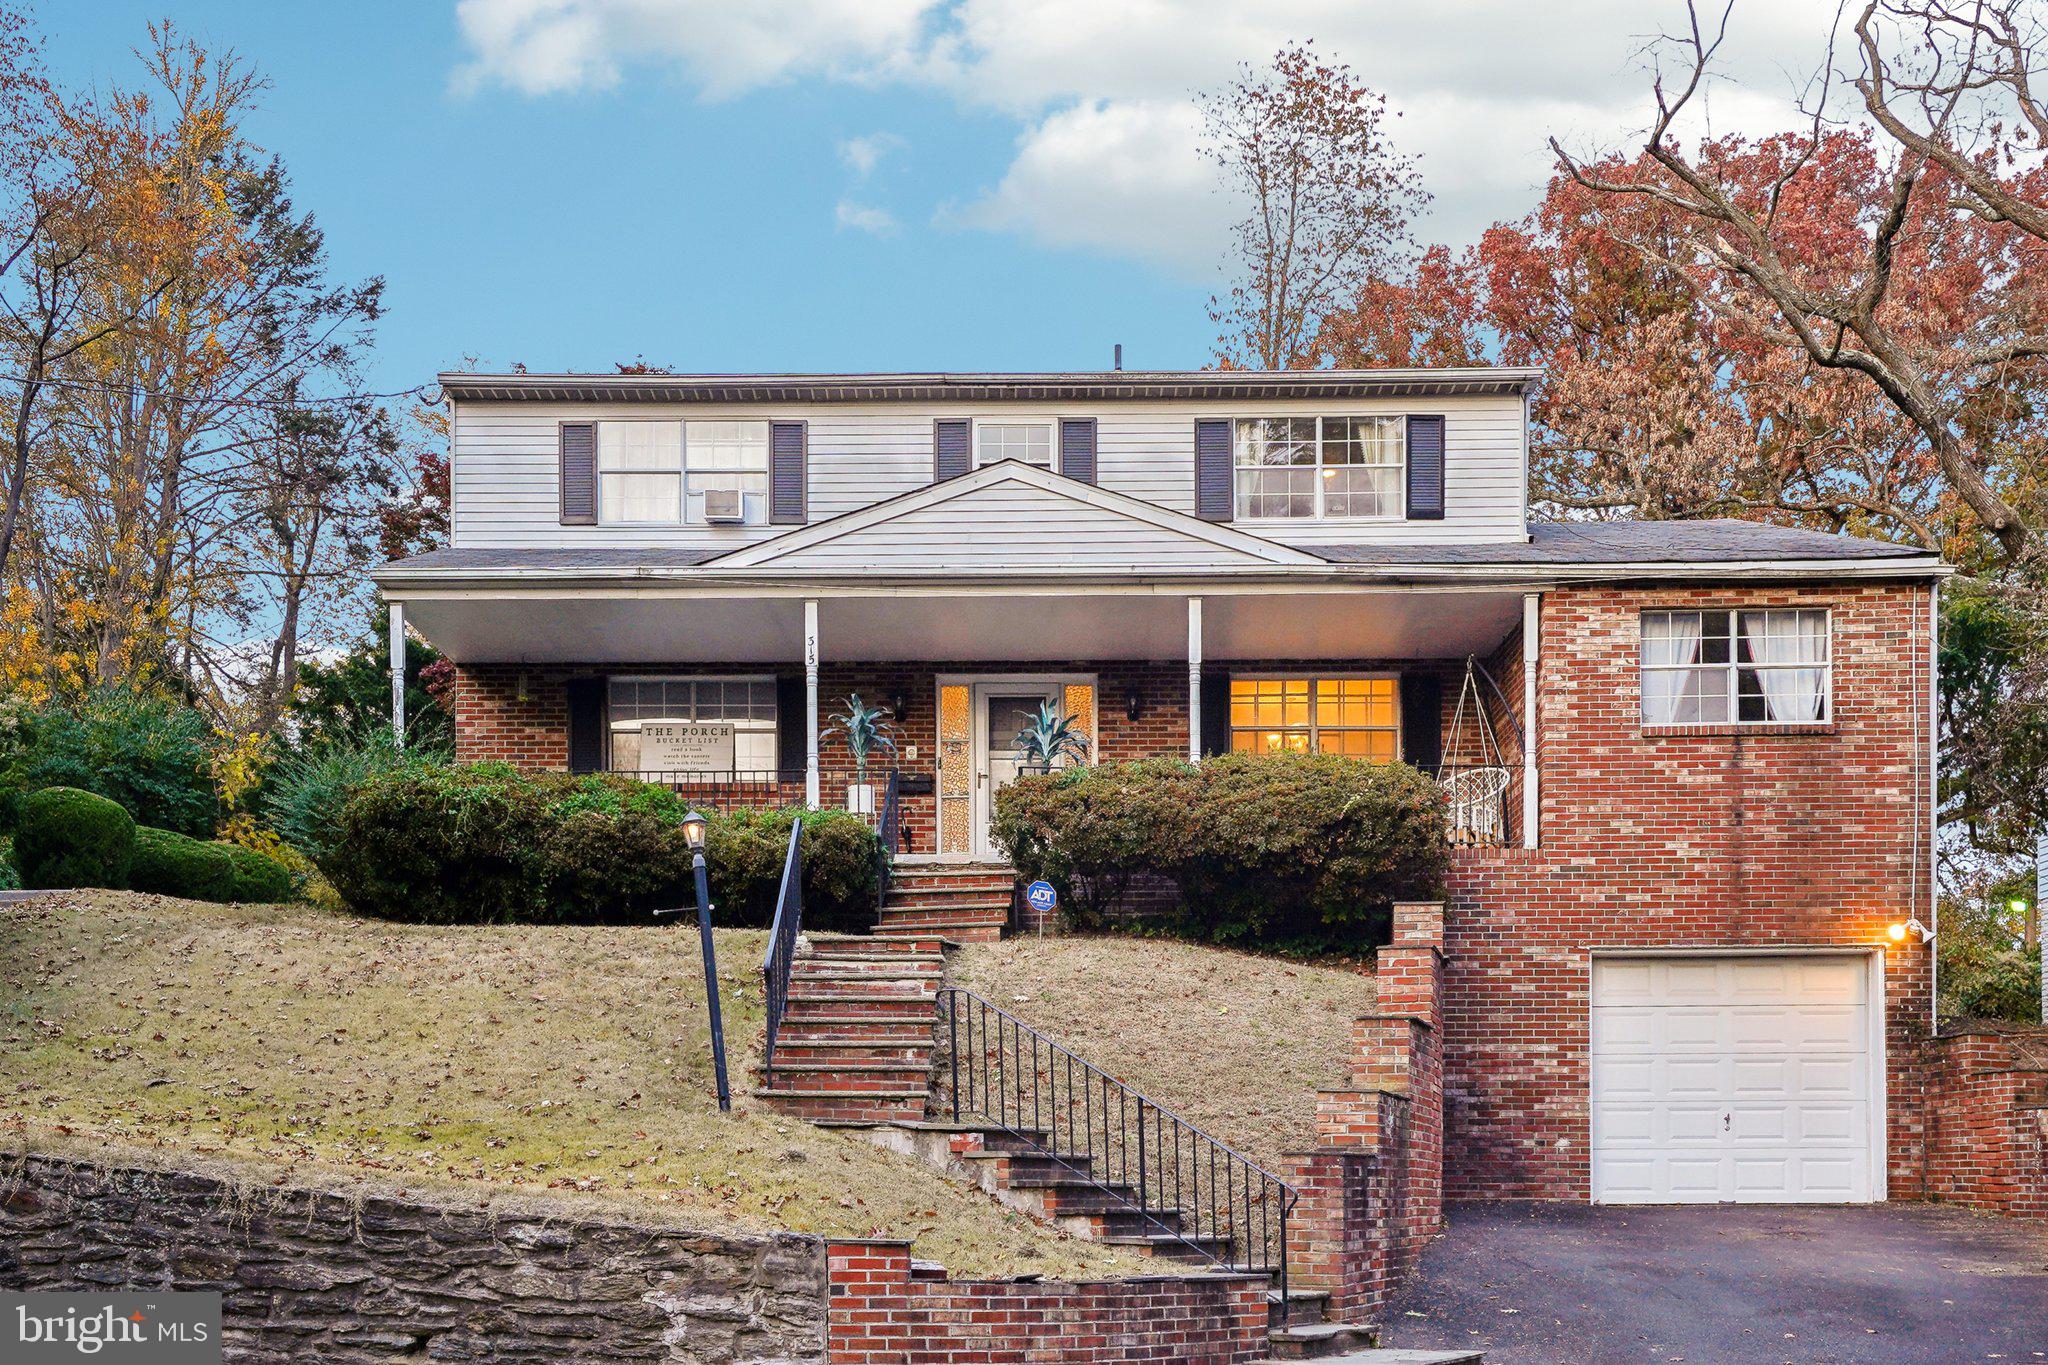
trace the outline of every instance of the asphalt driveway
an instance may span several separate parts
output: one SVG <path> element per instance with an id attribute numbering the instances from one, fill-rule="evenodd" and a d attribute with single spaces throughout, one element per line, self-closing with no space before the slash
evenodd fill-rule
<path id="1" fill-rule="evenodd" d="M 2048 1230 L 1947 1208 L 1908 1204 L 1853 1207 L 1596 1208 L 1579 1204 L 1454 1204 L 1450 1231 L 1426 1252 L 1420 1272 L 1389 1310 L 1383 1344 L 1411 1348 L 1485 1348 L 1488 1365 L 1588 1365 L 1592 1362 L 1825 1362 L 1829 1365 L 2048 1360 Z"/>

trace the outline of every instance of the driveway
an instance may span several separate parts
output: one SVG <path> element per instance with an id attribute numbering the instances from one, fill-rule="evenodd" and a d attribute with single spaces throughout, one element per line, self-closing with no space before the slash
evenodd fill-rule
<path id="1" fill-rule="evenodd" d="M 1488 1365 L 1586 1365 L 1590 1362 L 1794 1362 L 1798 1365 L 2048 1360 L 2048 1230 L 1953 1209 L 1909 1204 L 1850 1207 L 1747 1206 L 1626 1208 L 1504 1203 L 1453 1205 L 1450 1231 L 1426 1252 L 1419 1274 L 1389 1309 L 1383 1344 L 1409 1348 L 1485 1348 Z"/>

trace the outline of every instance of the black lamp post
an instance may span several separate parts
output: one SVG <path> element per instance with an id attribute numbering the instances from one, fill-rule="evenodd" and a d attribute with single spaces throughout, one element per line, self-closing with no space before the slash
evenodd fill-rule
<path id="1" fill-rule="evenodd" d="M 721 1111 L 730 1111 L 730 1093 L 722 1025 L 722 1015 L 710 914 L 711 909 L 705 853 L 708 818 L 693 809 L 684 816 L 682 828 L 691 855 L 712 1042 L 718 1103 Z"/>

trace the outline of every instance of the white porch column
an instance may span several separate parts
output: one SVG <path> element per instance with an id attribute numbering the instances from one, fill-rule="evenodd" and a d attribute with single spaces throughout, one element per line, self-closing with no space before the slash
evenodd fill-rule
<path id="1" fill-rule="evenodd" d="M 1540 593 L 1528 593 L 1523 596 L 1522 654 L 1523 692 L 1523 729 L 1522 841 L 1525 848 L 1538 848 L 1540 800 L 1538 759 L 1537 684 L 1540 636 Z"/>
<path id="2" fill-rule="evenodd" d="M 806 791 L 806 807 L 814 811 L 820 807 L 820 781 L 819 760 L 820 750 L 819 663 L 820 657 L 817 600 L 806 600 L 804 604 L 804 648 L 807 716 Z"/>
<path id="3" fill-rule="evenodd" d="M 1199 762 L 1201 756 L 1202 713 L 1201 708 L 1202 674 L 1202 598 L 1192 597 L 1187 601 L 1188 617 L 1188 753 L 1190 762 Z"/>
<path id="4" fill-rule="evenodd" d="M 405 689 L 405 669 L 406 659 L 404 610 L 402 601 L 392 599 L 389 603 L 389 652 L 391 699 L 391 719 L 395 745 L 403 748 L 406 726 Z"/>

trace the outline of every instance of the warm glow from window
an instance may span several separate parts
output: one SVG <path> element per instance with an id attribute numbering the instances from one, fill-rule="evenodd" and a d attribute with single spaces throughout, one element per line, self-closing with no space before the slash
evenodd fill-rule
<path id="1" fill-rule="evenodd" d="M 1400 758 L 1399 680 L 1392 678 L 1301 678 L 1233 678 L 1231 682 L 1231 748 L 1237 752 L 1323 752 L 1388 762 Z"/>

